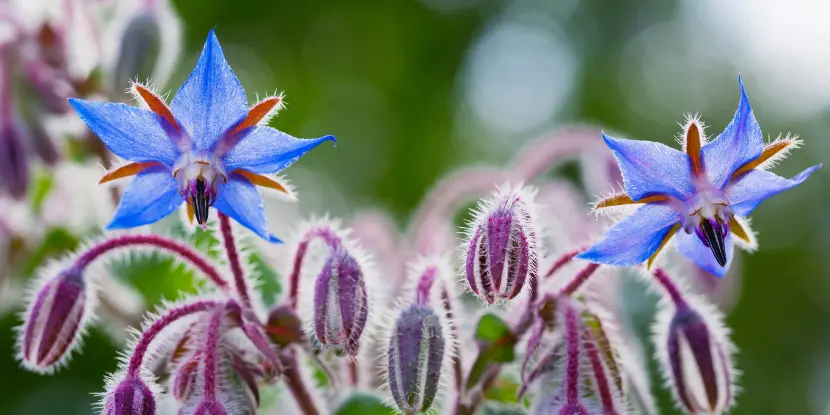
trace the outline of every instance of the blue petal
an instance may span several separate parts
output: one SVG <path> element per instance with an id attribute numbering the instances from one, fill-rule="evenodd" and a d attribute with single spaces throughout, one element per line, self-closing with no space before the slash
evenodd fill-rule
<path id="1" fill-rule="evenodd" d="M 275 173 L 288 167 L 313 148 L 326 141 L 330 140 L 336 144 L 335 138 L 331 135 L 313 139 L 298 139 L 270 127 L 260 126 L 254 128 L 232 149 L 225 155 L 224 160 L 226 168 L 229 172 L 239 167 L 258 174 Z"/>
<path id="2" fill-rule="evenodd" d="M 702 148 L 702 160 L 709 180 L 716 188 L 721 189 L 725 186 L 732 174 L 740 167 L 746 163 L 759 157 L 762 153 L 764 145 L 762 133 L 753 113 L 742 82 L 739 76 L 739 82 L 741 95 L 738 107 L 732 121 L 720 135 Z"/>
<path id="3" fill-rule="evenodd" d="M 680 216 L 673 208 L 663 205 L 648 204 L 639 208 L 630 216 L 617 223 L 606 233 L 602 239 L 577 256 L 579 258 L 598 263 L 625 266 L 637 265 L 645 261 L 654 254 L 673 225 L 679 222 Z"/>
<path id="4" fill-rule="evenodd" d="M 821 168 L 821 164 L 810 167 L 803 171 L 791 179 L 786 179 L 768 171 L 754 169 L 744 174 L 736 181 L 730 184 L 726 191 L 727 198 L 734 213 L 739 216 L 747 216 L 765 199 L 779 193 L 789 189 L 802 183 L 815 171 Z"/>
<path id="5" fill-rule="evenodd" d="M 726 249 L 726 253 L 727 261 L 725 266 L 720 266 L 710 248 L 706 247 L 694 233 L 679 232 L 676 236 L 677 248 L 679 252 L 704 270 L 718 277 L 723 277 L 730 267 L 734 254 L 734 245 L 731 232 L 728 234 L 724 241 Z"/>
<path id="6" fill-rule="evenodd" d="M 214 205 L 220 212 L 232 218 L 264 239 L 274 243 L 281 243 L 282 241 L 268 231 L 262 198 L 253 184 L 245 178 L 239 174 L 231 173 L 228 182 L 221 187 L 218 197 Z"/>
<path id="7" fill-rule="evenodd" d="M 126 190 L 122 196 L 113 218 L 106 229 L 117 229 L 137 227 L 155 222 L 165 217 L 175 210 L 184 201 L 178 192 L 178 185 L 170 170 L 161 166 L 149 168 L 139 173 Z"/>
<path id="8" fill-rule="evenodd" d="M 211 149 L 225 131 L 247 115 L 248 109 L 245 91 L 228 64 L 213 30 L 210 31 L 198 62 L 187 80 L 178 91 L 171 103 L 171 110 L 190 135 L 195 148 L 205 150 Z"/>
<path id="9" fill-rule="evenodd" d="M 81 120 L 96 134 L 113 153 L 127 160 L 138 162 L 159 161 L 171 167 L 177 158 L 177 152 L 169 137 L 162 128 L 157 115 L 150 111 L 118 103 L 103 103 L 71 98 L 68 100 Z"/>
<path id="10" fill-rule="evenodd" d="M 618 162 L 622 173 L 625 190 L 629 197 L 636 201 L 648 195 L 661 194 L 667 194 L 684 200 L 695 191 L 691 175 L 689 158 L 686 154 L 660 143 L 644 141 L 639 141 L 614 138 L 603 133 L 603 138 L 608 146 L 612 151 Z"/>

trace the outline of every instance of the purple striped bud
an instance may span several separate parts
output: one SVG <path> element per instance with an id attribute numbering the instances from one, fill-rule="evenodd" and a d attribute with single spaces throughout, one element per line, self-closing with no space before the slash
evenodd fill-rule
<path id="1" fill-rule="evenodd" d="M 148 79 L 153 75 L 158 59 L 161 46 L 161 36 L 158 18 L 153 11 L 143 11 L 131 18 L 122 36 L 117 63 L 113 72 L 112 81 L 116 90 L 122 90 L 129 87 L 126 80 L 141 79 Z"/>
<path id="2" fill-rule="evenodd" d="M 663 351 L 663 368 L 673 387 L 673 393 L 679 405 L 686 411 L 693 414 L 704 413 L 723 413 L 733 402 L 734 388 L 733 384 L 734 370 L 729 354 L 729 345 L 724 343 L 723 333 L 714 333 L 711 326 L 701 314 L 688 306 L 678 308 L 671 319 L 666 332 L 667 336 L 662 343 Z"/>
<path id="3" fill-rule="evenodd" d="M 397 320 L 389 338 L 387 364 L 388 385 L 395 403 L 400 411 L 406 414 L 426 412 L 431 408 L 439 391 L 439 387 L 447 353 L 445 349 L 449 342 L 445 339 L 446 334 L 439 316 L 426 304 L 416 304 L 402 311 Z"/>
<path id="4" fill-rule="evenodd" d="M 112 390 L 107 392 L 104 399 L 103 414 L 108 415 L 155 415 L 156 405 L 154 395 L 150 388 L 140 379 L 136 377 L 127 377 Z"/>
<path id="5" fill-rule="evenodd" d="M 24 136 L 25 132 L 18 123 L 12 122 L 3 122 L 0 126 L 0 191 L 7 193 L 13 197 L 19 199 L 25 196 L 29 183 L 29 160 L 25 143 L 28 138 Z"/>
<path id="6" fill-rule="evenodd" d="M 33 292 L 18 339 L 19 358 L 27 369 L 41 373 L 50 373 L 68 360 L 74 347 L 78 344 L 84 327 L 89 318 L 90 300 L 94 298 L 94 290 L 90 287 L 81 271 L 77 267 L 73 266 L 66 269 L 55 277 L 40 283 L 40 288 Z"/>
<path id="7" fill-rule="evenodd" d="M 174 398 L 179 401 L 184 401 L 191 397 L 199 374 L 200 360 L 201 354 L 196 352 L 183 361 L 177 366 L 170 379 L 170 389 Z"/>
<path id="8" fill-rule="evenodd" d="M 736 374 L 732 359 L 732 355 L 734 348 L 729 339 L 729 332 L 723 324 L 722 314 L 713 306 L 695 297 L 684 296 L 663 270 L 657 269 L 654 274 L 657 281 L 662 284 L 667 294 L 655 324 L 655 342 L 664 377 L 672 387 L 673 394 L 678 406 L 688 413 L 695 414 L 723 413 L 734 404 L 735 382 Z"/>
<path id="9" fill-rule="evenodd" d="M 316 280 L 314 294 L 314 328 L 317 339 L 321 345 L 345 351 L 349 355 L 354 356 L 358 355 L 360 338 L 366 326 L 368 311 L 367 291 L 363 272 L 357 260 L 341 247 L 336 247 L 331 253 Z"/>
<path id="10" fill-rule="evenodd" d="M 470 229 L 466 259 L 466 277 L 470 290 L 483 300 L 490 304 L 500 300 L 509 300 L 519 294 L 526 282 L 536 284 L 538 259 L 537 246 L 537 230 L 533 221 L 532 208 L 532 200 L 534 193 L 517 188 L 499 192 L 489 201 L 482 202 Z"/>

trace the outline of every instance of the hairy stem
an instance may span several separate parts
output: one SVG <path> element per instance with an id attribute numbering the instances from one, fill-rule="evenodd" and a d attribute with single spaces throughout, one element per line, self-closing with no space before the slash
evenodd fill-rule
<path id="1" fill-rule="evenodd" d="M 442 292 L 442 300 L 449 323 L 449 327 L 452 334 L 453 344 L 452 363 L 455 381 L 454 386 L 457 392 L 460 396 L 463 392 L 463 387 L 464 377 L 461 356 L 461 352 L 458 341 L 459 337 L 459 332 L 455 317 L 451 299 L 448 290 L 444 289 Z"/>
<path id="2" fill-rule="evenodd" d="M 225 313 L 225 308 L 217 306 L 212 313 L 208 328 L 206 335 L 204 354 L 204 365 L 203 372 L 204 384 L 203 399 L 210 401 L 214 401 L 216 397 L 218 370 L 217 358 L 219 345 L 219 341 L 221 336 L 221 326 L 222 318 Z"/>
<path id="3" fill-rule="evenodd" d="M 177 241 L 157 235 L 124 235 L 111 238 L 94 245 L 78 257 L 74 265 L 82 269 L 86 268 L 89 264 L 108 252 L 117 249 L 140 245 L 152 246 L 172 253 L 185 260 L 198 269 L 214 284 L 222 290 L 227 290 L 227 283 L 220 275 L 217 269 L 205 258 L 199 253 L 188 246 Z"/>
<path id="4" fill-rule="evenodd" d="M 597 390 L 603 410 L 603 414 L 610 415 L 616 415 L 617 413 L 614 403 L 609 381 L 603 365 L 596 342 L 589 330 L 586 327 L 582 329 L 582 337 L 583 347 L 585 351 L 593 373 L 596 384 Z"/>
<path id="5" fill-rule="evenodd" d="M 252 308 L 250 293 L 244 274 L 238 250 L 235 241 L 229 217 L 219 212 L 220 230 L 223 240 L 223 244 L 234 279 L 235 289 L 244 307 L 248 309 Z"/>
<path id="6" fill-rule="evenodd" d="M 581 248 L 576 250 L 571 251 L 564 254 L 552 264 L 548 271 L 544 274 L 544 279 L 548 279 L 554 276 L 554 274 L 566 265 L 572 261 L 575 256 L 582 252 L 586 248 Z"/>
<path id="7" fill-rule="evenodd" d="M 568 404 L 574 405 L 578 404 L 579 398 L 580 353 L 579 320 L 576 310 L 569 304 L 565 304 L 565 320 L 567 359 L 565 374 L 565 383 L 566 397 Z"/>
<path id="8" fill-rule="evenodd" d="M 678 309 L 688 307 L 688 305 L 677 286 L 666 272 L 666 271 L 661 268 L 656 268 L 653 273 L 654 276 L 657 282 L 665 289 L 666 293 Z"/>
<path id="9" fill-rule="evenodd" d="M 285 382 L 295 399 L 302 412 L 306 415 L 320 415 L 321 413 L 318 406 L 305 383 L 299 368 L 299 363 L 296 357 L 296 351 L 292 348 L 281 353 L 281 358 L 284 369 L 283 375 Z"/>
<path id="10" fill-rule="evenodd" d="M 316 238 L 322 238 L 328 246 L 332 250 L 339 246 L 341 242 L 334 230 L 328 227 L 323 226 L 321 227 L 315 227 L 307 231 L 298 245 L 297 250 L 295 254 L 292 272 L 289 279 L 289 295 L 288 299 L 289 305 L 292 309 L 297 310 L 298 302 L 300 279 L 300 274 L 303 261 L 308 249 L 308 245 Z"/>
<path id="11" fill-rule="evenodd" d="M 573 280 L 568 283 L 560 292 L 560 296 L 570 296 L 574 294 L 595 272 L 599 268 L 599 264 L 591 263 L 577 273 Z"/>
<path id="12" fill-rule="evenodd" d="M 151 343 L 163 329 L 172 323 L 182 318 L 192 314 L 206 311 L 216 307 L 219 303 L 212 301 L 205 300 L 188 304 L 168 310 L 166 314 L 154 321 L 141 335 L 130 358 L 128 369 L 128 376 L 139 376 L 144 357 Z"/>

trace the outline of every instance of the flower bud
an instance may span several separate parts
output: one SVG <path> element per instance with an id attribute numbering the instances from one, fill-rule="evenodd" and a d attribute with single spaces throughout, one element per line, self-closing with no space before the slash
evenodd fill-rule
<path id="1" fill-rule="evenodd" d="M 184 401 L 189 398 L 192 394 L 198 378 L 200 363 L 200 353 L 196 352 L 183 361 L 177 366 L 170 379 L 170 389 L 174 398 L 179 401 Z"/>
<path id="2" fill-rule="evenodd" d="M 732 347 L 727 338 L 726 330 L 720 323 L 721 319 L 713 307 L 703 306 L 696 309 L 685 302 L 677 304 L 672 316 L 670 311 L 664 311 L 657 330 L 662 368 L 665 376 L 672 386 L 674 396 L 680 407 L 690 414 L 707 413 L 722 413 L 733 404 L 734 382 L 735 372 L 730 354 Z"/>
<path id="3" fill-rule="evenodd" d="M 29 183 L 29 161 L 27 153 L 25 132 L 16 122 L 3 122 L 0 126 L 0 191 L 6 192 L 14 198 L 19 199 L 26 195 Z"/>
<path id="4" fill-rule="evenodd" d="M 314 327 L 318 342 L 322 345 L 344 350 L 348 354 L 355 357 L 358 353 L 360 338 L 365 328 L 368 314 L 368 310 L 366 286 L 363 272 L 356 259 L 352 256 L 341 246 L 333 250 L 316 280 L 314 296 Z"/>
<path id="5" fill-rule="evenodd" d="M 444 349 L 448 343 L 439 316 L 426 304 L 416 304 L 402 311 L 396 321 L 389 340 L 387 369 L 388 373 L 388 385 L 395 403 L 402 412 L 407 414 L 427 412 L 433 404 L 439 389 L 444 361 L 448 354 Z"/>
<path id="6" fill-rule="evenodd" d="M 158 60 L 161 42 L 160 28 L 156 14 L 150 11 L 145 11 L 134 16 L 130 21 L 121 39 L 117 62 L 113 74 L 112 80 L 116 85 L 117 89 L 124 89 L 130 86 L 126 82 L 136 79 L 149 79 L 153 74 Z"/>
<path id="7" fill-rule="evenodd" d="M 511 299 L 520 293 L 526 281 L 536 279 L 538 258 L 537 249 L 537 234 L 531 213 L 532 193 L 516 189 L 501 192 L 495 195 L 493 200 L 482 204 L 470 229 L 466 261 L 466 277 L 470 290 L 487 303 L 492 304 L 497 301 Z"/>
<path id="8" fill-rule="evenodd" d="M 81 271 L 73 266 L 66 269 L 55 277 L 46 281 L 38 290 L 34 291 L 19 336 L 19 358 L 27 369 L 42 373 L 51 373 L 69 358 L 71 351 L 79 341 L 83 329 L 88 319 L 89 298 L 94 298 L 94 292 L 88 285 Z"/>
<path id="9" fill-rule="evenodd" d="M 112 390 L 107 392 L 104 399 L 103 413 L 106 415 L 155 415 L 156 407 L 155 399 L 152 391 L 142 380 L 136 377 L 127 377 Z"/>

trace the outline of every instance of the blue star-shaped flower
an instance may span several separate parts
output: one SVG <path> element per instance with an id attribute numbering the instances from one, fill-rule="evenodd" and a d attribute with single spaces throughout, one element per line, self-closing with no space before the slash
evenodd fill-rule
<path id="1" fill-rule="evenodd" d="M 188 205 L 188 215 L 204 227 L 211 205 L 270 242 L 280 241 L 268 231 L 261 197 L 255 185 L 286 191 L 279 183 L 263 175 L 285 169 L 314 147 L 327 140 L 335 141 L 334 137 L 327 136 L 315 139 L 298 139 L 262 124 L 281 107 L 281 96 L 269 97 L 249 109 L 244 89 L 227 63 L 217 38 L 211 29 L 194 70 L 168 106 L 161 98 L 140 84 L 134 84 L 133 93 L 147 104 L 149 110 L 118 103 L 102 103 L 70 98 L 70 103 L 79 116 L 114 154 L 133 162 L 107 174 L 101 182 L 137 174 L 123 195 L 108 229 L 129 228 L 151 223 L 170 215 L 184 200 Z"/>
<path id="2" fill-rule="evenodd" d="M 740 78 L 741 97 L 734 118 L 720 135 L 707 144 L 698 120 L 689 120 L 684 131 L 684 153 L 659 143 L 618 139 L 603 134 L 603 138 L 616 157 L 623 175 L 625 193 L 602 199 L 594 206 L 597 210 L 629 204 L 644 204 L 630 216 L 615 224 L 600 240 L 578 256 L 591 262 L 628 266 L 648 261 L 649 268 L 665 244 L 677 233 L 677 250 L 703 269 L 719 277 L 725 274 L 731 262 L 735 243 L 746 249 L 754 249 L 757 244 L 745 218 L 765 199 L 800 184 L 821 165 L 810 167 L 791 179 L 786 179 L 764 170 L 787 153 L 801 143 L 794 138 L 779 139 L 765 146 L 760 128 L 754 116 Z"/>

